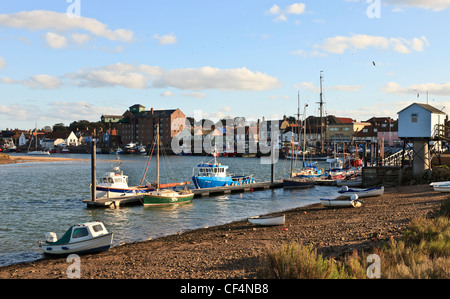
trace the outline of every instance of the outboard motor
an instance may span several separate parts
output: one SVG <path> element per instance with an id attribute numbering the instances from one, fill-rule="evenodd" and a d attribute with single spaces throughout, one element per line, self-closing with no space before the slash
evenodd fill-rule
<path id="1" fill-rule="evenodd" d="M 52 232 L 47 232 L 46 234 L 45 232 L 46 242 L 51 243 L 51 242 L 55 242 L 57 241 L 57 237 L 56 233 Z"/>

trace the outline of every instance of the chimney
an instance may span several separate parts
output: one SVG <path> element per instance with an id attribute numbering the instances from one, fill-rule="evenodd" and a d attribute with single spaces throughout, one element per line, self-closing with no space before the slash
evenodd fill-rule
<path id="1" fill-rule="evenodd" d="M 152 106 L 151 111 L 152 116 L 154 114 L 154 110 Z"/>

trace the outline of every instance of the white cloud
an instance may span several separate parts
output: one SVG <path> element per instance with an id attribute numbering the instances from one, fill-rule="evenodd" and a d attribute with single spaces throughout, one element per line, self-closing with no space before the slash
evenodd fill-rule
<path id="1" fill-rule="evenodd" d="M 423 51 L 424 47 L 429 45 L 428 41 L 425 36 L 419 38 L 415 37 L 411 41 L 403 38 L 388 38 L 380 36 L 374 36 L 362 34 L 357 34 L 349 37 L 345 36 L 337 36 L 326 39 L 323 43 L 314 45 L 314 48 L 328 53 L 339 54 L 343 54 L 347 51 L 355 51 L 370 48 L 374 48 L 384 50 L 392 49 L 398 53 L 407 54 L 413 51 Z M 297 51 L 293 53 L 299 52 Z"/>
<path id="2" fill-rule="evenodd" d="M 204 98 L 206 95 L 206 93 L 202 92 L 193 92 L 191 93 L 183 93 L 182 96 L 185 97 L 200 98 Z"/>
<path id="3" fill-rule="evenodd" d="M 450 0 L 386 0 L 386 4 L 395 5 L 403 7 L 414 7 L 424 9 L 429 9 L 435 11 L 441 11 L 450 8 Z"/>
<path id="4" fill-rule="evenodd" d="M 66 37 L 51 32 L 47 32 L 44 36 L 46 42 L 48 46 L 55 49 L 59 49 L 67 47 L 68 43 L 68 41 Z"/>
<path id="5" fill-rule="evenodd" d="M 166 92 L 161 93 L 160 96 L 165 97 L 171 97 L 176 96 L 175 94 L 169 91 L 164 91 Z"/>
<path id="6" fill-rule="evenodd" d="M 177 39 L 175 35 L 172 33 L 169 34 L 161 36 L 158 34 L 154 34 L 153 37 L 154 38 L 158 40 L 158 44 L 161 45 L 166 45 L 175 44 L 177 43 Z"/>
<path id="7" fill-rule="evenodd" d="M 182 89 L 195 90 L 216 89 L 224 91 L 235 90 L 248 90 L 259 91 L 271 89 L 278 87 L 280 83 L 277 78 L 260 72 L 253 72 L 244 67 L 235 69 L 222 69 L 206 66 L 201 68 L 196 68 L 176 69 L 164 71 L 161 77 L 153 83 L 155 87 L 165 87 L 170 86 Z"/>
<path id="8" fill-rule="evenodd" d="M 67 14 L 44 10 L 36 10 L 32 11 L 26 11 L 10 14 L 0 14 L 0 26 L 26 29 L 31 31 L 42 30 L 51 30 L 60 33 L 75 30 L 84 30 L 94 35 L 108 39 L 113 41 L 132 42 L 134 33 L 130 30 L 122 29 L 110 30 L 108 26 L 95 19 L 84 17 L 70 18 Z"/>
<path id="9" fill-rule="evenodd" d="M 428 92 L 429 94 L 446 96 L 450 96 L 450 82 L 445 82 L 440 84 L 429 82 L 428 83 L 414 84 L 406 87 L 402 87 L 399 83 L 394 82 L 390 82 L 386 84 L 380 89 L 384 92 L 388 93 L 407 94 L 414 96 L 420 95 L 424 95 Z"/>
<path id="10" fill-rule="evenodd" d="M 1 69 L 5 67 L 6 67 L 6 63 L 3 57 L 0 57 L 0 69 Z"/>
<path id="11" fill-rule="evenodd" d="M 16 80 L 6 77 L 4 77 L 0 79 L 3 83 L 10 84 L 17 84 L 26 86 L 30 88 L 37 89 L 56 89 L 60 87 L 61 86 L 61 82 L 60 78 L 48 75 L 42 74 L 38 74 L 40 75 L 35 75 L 25 80 Z"/>
<path id="12" fill-rule="evenodd" d="M 282 9 L 277 5 L 276 4 L 271 7 L 266 13 L 266 14 L 270 15 L 274 15 L 277 17 L 273 20 L 276 22 L 280 21 L 287 22 L 288 20 L 287 15 L 291 14 L 300 15 L 304 13 L 306 7 L 304 3 L 294 3 L 292 4 L 287 6 L 284 10 Z"/>
<path id="13" fill-rule="evenodd" d="M 75 33 L 71 35 L 71 41 L 79 45 L 80 46 L 85 43 L 91 40 L 91 36 L 89 34 Z"/>

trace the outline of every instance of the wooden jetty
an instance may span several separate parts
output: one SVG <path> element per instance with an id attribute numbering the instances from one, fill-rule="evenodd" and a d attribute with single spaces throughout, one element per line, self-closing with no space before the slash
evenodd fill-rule
<path id="1" fill-rule="evenodd" d="M 195 197 L 203 197 L 235 193 L 248 192 L 264 190 L 283 187 L 283 180 L 278 180 L 273 182 L 261 182 L 257 183 L 240 185 L 236 186 L 227 186 L 210 188 L 196 189 L 192 189 Z M 92 199 L 87 199 L 81 201 L 86 203 L 88 207 L 108 207 L 117 208 L 121 206 L 130 205 L 138 205 L 142 204 L 143 194 L 139 195 L 111 198 L 96 198 L 94 202 Z"/>

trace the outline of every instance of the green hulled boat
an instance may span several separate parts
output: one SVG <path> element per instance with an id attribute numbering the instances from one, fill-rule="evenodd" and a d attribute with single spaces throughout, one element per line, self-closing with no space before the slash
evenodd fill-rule
<path id="1" fill-rule="evenodd" d="M 194 195 L 190 190 L 183 191 L 177 191 L 169 189 L 162 189 L 160 190 L 152 191 L 144 195 L 143 200 L 143 206 L 158 206 L 162 205 L 175 204 L 188 203 L 193 199 Z"/>
<path id="2" fill-rule="evenodd" d="M 190 202 L 194 196 L 193 192 L 187 189 L 178 191 L 171 189 L 160 189 L 159 178 L 159 124 L 157 124 L 157 134 L 156 138 L 157 144 L 156 143 L 157 151 L 156 176 L 156 190 L 144 194 L 142 202 L 144 206 L 156 206 L 177 204 L 186 203 Z M 185 182 L 181 183 L 176 183 L 176 185 L 182 185 L 189 184 L 189 182 Z"/>

